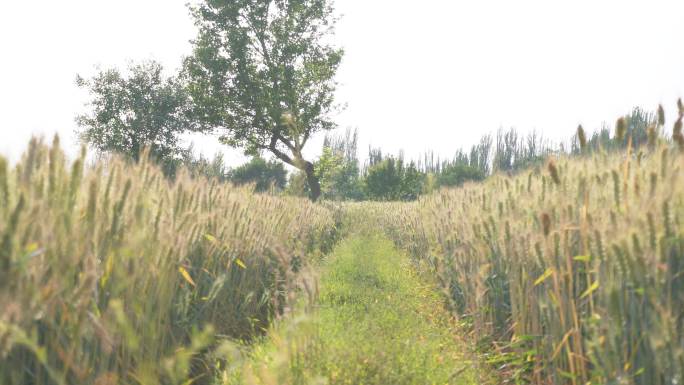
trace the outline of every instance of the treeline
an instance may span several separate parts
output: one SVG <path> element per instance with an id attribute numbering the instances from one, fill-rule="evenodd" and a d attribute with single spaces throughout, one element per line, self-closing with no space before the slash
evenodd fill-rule
<path id="1" fill-rule="evenodd" d="M 317 174 L 321 180 L 322 196 L 330 200 L 368 200 L 391 201 L 398 200 L 409 201 L 440 188 L 460 186 L 469 181 L 478 181 L 496 173 L 510 174 L 541 165 L 550 154 L 575 155 L 597 151 L 612 151 L 629 147 L 636 149 L 647 144 L 650 137 L 663 137 L 664 133 L 658 132 L 657 115 L 637 107 L 617 121 L 615 132 L 611 134 L 611 128 L 605 124 L 599 129 L 588 135 L 581 126 L 568 142 L 556 144 L 534 131 L 525 135 L 513 128 L 497 131 L 495 135 L 485 135 L 468 150 L 459 149 L 451 159 L 443 159 L 431 152 L 426 153 L 416 160 L 408 160 L 401 152 L 397 155 L 383 153 L 380 148 L 369 148 L 367 158 L 362 164 L 358 157 L 358 133 L 349 131 L 339 136 L 329 135 L 325 137 L 321 156 L 315 164 Z M 307 195 L 304 175 L 296 174 L 290 177 L 287 191 L 295 195 Z"/>
<path id="2" fill-rule="evenodd" d="M 469 181 L 478 181 L 498 172 L 510 174 L 542 164 L 549 154 L 577 154 L 596 151 L 610 151 L 630 146 L 635 149 L 647 143 L 650 136 L 664 136 L 656 128 L 659 113 L 648 112 L 638 107 L 617 121 L 614 134 L 607 124 L 588 135 L 581 126 L 568 142 L 554 143 L 535 131 L 524 135 L 514 128 L 485 135 L 469 149 L 458 149 L 452 158 L 444 159 L 430 151 L 415 159 L 407 159 L 403 153 L 387 154 L 379 148 L 369 148 L 365 160 L 359 159 L 358 132 L 349 130 L 340 135 L 326 134 L 319 158 L 313 162 L 314 174 L 319 181 L 322 198 L 330 200 L 358 201 L 365 200 L 390 201 L 410 201 L 440 188 L 460 186 Z M 130 159 L 137 161 L 143 148 L 148 148 L 150 157 L 159 163 L 167 177 L 173 179 L 181 168 L 185 168 L 194 176 L 204 176 L 239 185 L 252 184 L 256 192 L 268 192 L 298 196 L 311 196 L 309 175 L 298 169 L 289 174 L 283 161 L 262 158 L 264 152 L 256 151 L 249 162 L 234 168 L 229 168 L 220 152 L 211 159 L 195 153 L 194 148 L 182 148 L 179 132 L 196 131 L 192 120 L 183 113 L 183 107 L 187 102 L 185 91 L 172 79 L 163 77 L 161 67 L 155 62 L 130 67 L 128 77 L 113 69 L 87 81 L 80 78 L 79 84 L 90 89 L 95 96 L 92 103 L 97 106 L 94 114 L 79 116 L 80 136 L 96 150 L 127 155 Z"/>
<path id="3" fill-rule="evenodd" d="M 138 162 L 143 151 L 162 166 L 166 175 L 173 178 L 180 168 L 187 167 L 196 173 L 240 183 L 251 182 L 260 190 L 276 189 L 297 195 L 307 191 L 312 202 L 320 198 L 347 200 L 412 200 L 439 187 L 459 185 L 470 180 L 478 180 L 497 172 L 511 173 L 538 164 L 550 153 L 575 153 L 628 146 L 639 147 L 650 137 L 658 136 L 653 114 L 637 109 L 619 121 L 620 133 L 612 136 L 607 125 L 589 136 L 582 130 L 567 144 L 554 145 L 535 132 L 525 136 L 513 129 L 486 136 L 468 151 L 458 151 L 452 159 L 442 160 L 429 153 L 419 160 L 407 160 L 400 154 L 391 156 L 370 148 L 368 161 L 360 165 L 357 154 L 348 152 L 356 147 L 354 135 L 328 139 L 319 160 L 309 159 L 303 155 L 309 141 L 319 132 L 328 133 L 338 127 L 333 117 L 341 106 L 335 100 L 336 76 L 344 51 L 331 44 L 336 18 L 332 2 L 328 0 L 301 3 L 279 2 L 265 8 L 260 0 L 220 2 L 203 0 L 189 7 L 190 14 L 198 28 L 198 35 L 192 42 L 192 54 L 182 59 L 182 67 L 170 74 L 154 61 L 133 64 L 124 72 L 114 68 L 102 70 L 89 79 L 78 77 L 77 84 L 91 95 L 85 113 L 77 117 L 79 138 L 98 151 L 121 153 Z M 298 172 L 283 184 L 283 169 L 278 164 L 257 159 L 236 174 L 229 171 L 220 157 L 211 161 L 195 157 L 181 146 L 182 136 L 190 133 L 214 135 L 221 144 L 238 149 L 251 156 L 268 155 Z M 295 26 L 283 31 L 282 25 Z M 245 14 L 251 20 L 245 25 Z"/>

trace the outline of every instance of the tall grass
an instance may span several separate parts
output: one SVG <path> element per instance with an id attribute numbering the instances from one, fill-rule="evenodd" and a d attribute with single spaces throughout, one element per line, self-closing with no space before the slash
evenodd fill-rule
<path id="1" fill-rule="evenodd" d="M 252 194 L 250 190 L 203 179 L 193 179 L 183 172 L 172 182 L 164 178 L 160 170 L 146 159 L 134 165 L 115 158 L 87 166 L 85 152 L 73 162 L 67 162 L 56 137 L 51 147 L 34 138 L 22 159 L 14 168 L 0 156 L 0 362 L 0 384 L 180 384 L 193 377 L 197 383 L 208 377 L 215 363 L 206 353 L 220 338 L 248 339 L 262 332 L 270 318 L 285 311 L 293 295 L 309 254 L 327 250 L 335 235 L 335 215 L 331 210 L 304 200 Z"/>
<path id="2" fill-rule="evenodd" d="M 480 184 L 471 184 L 461 189 L 445 190 L 414 203 L 386 203 L 351 205 L 350 211 L 356 215 L 374 216 L 396 242 L 408 249 L 416 259 L 428 264 L 436 271 L 457 314 L 470 323 L 474 336 L 499 352 L 490 361 L 506 373 L 510 381 L 539 384 L 675 384 L 684 382 L 684 160 L 676 140 L 671 143 L 644 148 L 640 152 L 598 153 L 576 158 L 563 157 L 550 161 L 546 166 L 513 176 L 497 175 Z"/>

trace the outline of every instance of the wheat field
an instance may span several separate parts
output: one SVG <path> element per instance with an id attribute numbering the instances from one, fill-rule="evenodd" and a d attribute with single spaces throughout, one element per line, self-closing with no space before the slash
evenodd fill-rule
<path id="1" fill-rule="evenodd" d="M 412 203 L 360 204 L 350 210 L 371 214 L 395 242 L 411 252 L 417 264 L 426 266 L 436 273 L 455 313 L 470 327 L 474 341 L 493 349 L 488 361 L 511 382 L 542 384 L 677 384 L 684 378 L 684 265 L 681 260 L 684 255 L 684 181 L 682 173 L 684 157 L 676 145 L 662 145 L 637 152 L 601 152 L 576 158 L 561 157 L 549 161 L 546 165 L 515 176 L 497 175 L 480 184 L 471 184 L 461 189 L 445 190 Z"/>
<path id="2" fill-rule="evenodd" d="M 336 238 L 336 212 L 303 199 L 256 195 L 250 190 L 181 174 L 172 182 L 165 179 L 159 169 L 146 159 L 134 165 L 115 157 L 87 164 L 85 153 L 68 163 L 56 137 L 50 146 L 35 138 L 22 159 L 14 168 L 0 157 L 0 332 L 0 384 L 181 384 L 189 378 L 201 379 L 214 364 L 204 352 L 224 339 L 248 340 L 263 333 L 270 320 L 285 312 L 296 291 L 307 279 L 306 259 L 324 253 Z"/>
<path id="3" fill-rule="evenodd" d="M 466 340 L 479 352 L 482 362 L 504 383 L 559 384 L 678 384 L 684 377 L 684 226 L 684 156 L 677 141 L 661 141 L 634 151 L 599 151 L 578 156 L 559 155 L 543 165 L 515 175 L 496 174 L 484 181 L 426 195 L 416 202 L 312 203 L 304 199 L 253 193 L 249 187 L 236 187 L 181 172 L 173 181 L 166 179 L 158 168 L 146 158 L 136 164 L 114 157 L 90 161 L 84 150 L 75 161 L 67 161 L 56 137 L 50 145 L 33 138 L 22 160 L 13 166 L 0 157 L 0 382 L 10 384 L 174 384 L 211 383 L 230 361 L 222 344 L 238 342 L 247 351 L 252 343 L 261 343 L 273 320 L 289 315 L 302 295 L 317 300 L 317 267 L 338 241 L 350 233 L 381 231 L 408 254 L 416 271 L 434 276 Z"/>

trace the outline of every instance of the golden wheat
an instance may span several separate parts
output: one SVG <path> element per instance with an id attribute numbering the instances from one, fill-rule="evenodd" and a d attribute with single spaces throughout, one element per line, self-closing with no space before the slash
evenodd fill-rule
<path id="1" fill-rule="evenodd" d="M 437 272 L 454 309 L 464 321 L 471 323 L 474 335 L 484 341 L 491 341 L 499 354 L 490 360 L 512 377 L 537 384 L 586 384 L 590 383 L 669 384 L 680 382 L 684 375 L 684 226 L 684 182 L 682 174 L 684 156 L 676 149 L 663 145 L 634 157 L 630 152 L 607 154 L 603 152 L 577 158 L 558 158 L 549 162 L 546 168 L 515 176 L 497 175 L 480 184 L 470 184 L 460 189 L 444 190 L 413 203 L 364 203 L 352 206 L 348 211 L 372 217 L 396 241 Z"/>
<path id="2" fill-rule="evenodd" d="M 11 171 L 6 160 L 0 158 L 0 311 L 0 383 L 7 384 L 177 384 L 197 376 L 207 379 L 214 363 L 203 353 L 220 338 L 248 339 L 262 332 L 270 318 L 282 312 L 291 298 L 308 255 L 326 250 L 335 237 L 335 214 L 329 209 L 301 199 L 252 194 L 251 190 L 180 174 L 174 182 L 165 179 L 160 170 L 145 158 L 136 165 L 114 158 L 87 166 L 85 154 L 68 164 L 56 138 L 50 147 L 33 138 L 23 159 Z"/>

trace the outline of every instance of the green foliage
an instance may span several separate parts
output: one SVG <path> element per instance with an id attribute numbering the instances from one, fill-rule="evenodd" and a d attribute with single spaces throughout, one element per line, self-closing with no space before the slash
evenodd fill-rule
<path id="1" fill-rule="evenodd" d="M 327 0 L 287 0 L 283 1 L 233 0 L 229 1 L 203 1 L 191 9 L 200 33 L 194 41 L 194 54 L 185 61 L 185 72 L 194 106 L 194 116 L 203 127 L 219 130 L 223 143 L 245 149 L 246 153 L 254 155 L 263 150 L 269 151 L 282 161 L 305 172 L 313 201 L 320 195 L 320 188 L 312 163 L 303 159 L 302 150 L 312 134 L 336 127 L 330 114 L 335 111 L 334 94 L 336 85 L 334 78 L 342 58 L 343 52 L 329 44 L 335 23 L 331 2 Z"/>
<path id="2" fill-rule="evenodd" d="M 525 137 L 521 136 L 513 127 L 507 131 L 501 130 L 498 131 L 494 142 L 494 146 L 492 160 L 492 172 L 514 172 L 526 169 L 535 166 L 541 165 L 546 157 L 555 151 L 563 152 L 562 148 L 556 149 L 541 136 L 534 131 L 530 133 Z"/>
<path id="3" fill-rule="evenodd" d="M 437 184 L 442 187 L 457 187 L 468 181 L 480 181 L 485 178 L 485 174 L 480 169 L 464 164 L 455 164 L 447 166 L 441 170 L 437 177 Z"/>
<path id="4" fill-rule="evenodd" d="M 364 198 L 357 151 L 358 135 L 357 131 L 347 130 L 344 136 L 330 136 L 326 135 L 323 146 L 323 152 L 316 164 L 316 170 L 321 180 L 323 195 L 326 199 L 333 200 L 360 200 Z"/>
<path id="5" fill-rule="evenodd" d="M 402 181 L 403 162 L 394 158 L 387 158 L 371 166 L 367 169 L 364 181 L 364 187 L 367 197 L 372 200 L 400 200 Z"/>
<path id="6" fill-rule="evenodd" d="M 334 154 L 332 149 L 328 147 L 324 147 L 321 155 L 315 165 L 316 174 L 321 184 L 321 189 L 323 193 L 323 196 L 329 199 L 336 196 L 336 183 L 343 169 L 344 163 L 344 158 L 336 154 Z"/>
<path id="7" fill-rule="evenodd" d="M 370 149 L 366 168 L 361 171 L 356 154 L 357 134 L 349 131 L 343 137 L 326 136 L 322 154 L 316 167 L 319 178 L 325 178 L 323 192 L 327 200 L 413 200 L 422 194 L 430 193 L 441 187 L 457 187 L 468 181 L 479 181 L 498 172 L 513 174 L 530 168 L 539 167 L 550 154 L 589 154 L 594 151 L 625 148 L 631 143 L 632 148 L 638 148 L 647 144 L 652 148 L 662 135 L 662 126 L 655 126 L 655 115 L 647 113 L 636 107 L 631 114 L 623 117 L 623 134 L 621 140 L 612 136 L 607 126 L 595 133 L 588 139 L 583 129 L 577 131 L 582 133 L 584 150 L 580 150 L 579 135 L 574 135 L 568 152 L 563 145 L 555 146 L 534 131 L 523 137 L 516 129 L 499 130 L 495 137 L 486 135 L 468 151 L 458 150 L 451 159 L 443 160 L 430 151 L 417 162 L 406 162 L 401 154 L 396 157 L 386 157 L 380 149 Z M 293 175 L 291 191 L 297 190 L 296 196 L 307 190 L 301 186 L 302 176 Z"/>
<path id="8" fill-rule="evenodd" d="M 77 122 L 80 127 L 78 132 L 81 139 L 99 151 L 119 153 L 138 161 L 145 149 L 149 148 L 151 157 L 161 163 L 168 174 L 173 174 L 180 162 L 182 150 L 179 146 L 179 135 L 193 128 L 188 116 L 188 96 L 183 86 L 177 79 L 164 77 L 162 65 L 153 61 L 129 66 L 127 75 L 116 69 L 103 70 L 89 80 L 77 77 L 77 85 L 89 91 L 91 99 L 88 105 L 90 109 L 88 113 L 77 117 Z"/>
<path id="9" fill-rule="evenodd" d="M 255 191 L 260 192 L 268 191 L 273 188 L 279 191 L 284 189 L 287 181 L 287 172 L 282 163 L 272 160 L 267 161 L 260 157 L 253 157 L 249 162 L 242 165 L 229 171 L 226 178 L 236 185 L 251 184 L 255 184 Z"/>
<path id="10" fill-rule="evenodd" d="M 418 199 L 423 190 L 423 186 L 425 178 L 425 174 L 418 170 L 414 163 L 409 163 L 408 166 L 404 166 L 403 169 L 399 167 L 400 174 L 402 175 L 399 195 L 399 199 L 406 201 Z"/>
<path id="11" fill-rule="evenodd" d="M 264 343 L 256 345 L 243 362 L 226 371 L 219 382 L 226 385 L 235 384 L 258 385 L 326 383 L 332 385 L 365 384 L 370 385 L 403 384 L 458 384 L 462 385 L 481 383 L 486 377 L 468 357 L 462 340 L 456 337 L 459 329 L 443 306 L 442 298 L 431 283 L 412 269 L 406 256 L 396 250 L 385 237 L 357 235 L 339 245 L 322 269 L 321 290 L 315 311 L 302 311 L 278 326 Z"/>
<path id="12" fill-rule="evenodd" d="M 592 134 L 590 138 L 586 141 L 584 154 L 588 151 L 617 150 L 627 148 L 628 145 L 635 149 L 641 148 L 649 143 L 649 141 L 654 142 L 658 137 L 662 136 L 662 126 L 657 126 L 657 117 L 655 113 L 645 111 L 639 107 L 635 107 L 630 114 L 623 116 L 621 119 L 624 125 L 624 132 L 621 139 L 617 136 L 617 128 L 615 134 L 611 136 L 611 130 L 609 126 L 605 124 L 597 131 Z M 576 154 L 582 153 L 579 135 L 575 135 L 572 140 L 572 144 L 571 153 Z M 653 130 L 652 134 L 656 137 L 649 140 L 649 130 Z"/>
<path id="13" fill-rule="evenodd" d="M 390 156 L 368 167 L 364 179 L 364 188 L 368 199 L 388 201 L 395 200 L 416 200 L 423 190 L 423 184 L 426 177 L 425 174 L 419 171 L 414 163 L 410 163 L 406 165 L 401 157 L 396 158 Z"/>
<path id="14" fill-rule="evenodd" d="M 307 183 L 307 179 L 306 174 L 300 171 L 301 172 L 296 172 L 290 173 L 286 189 L 285 190 L 285 194 L 290 196 L 301 197 L 305 197 L 310 195 L 309 187 Z"/>
<path id="15" fill-rule="evenodd" d="M 199 178 L 204 177 L 210 179 L 215 179 L 219 181 L 226 181 L 227 171 L 227 167 L 225 163 L 223 154 L 219 153 L 215 154 L 213 159 L 208 159 L 202 154 L 195 156 L 194 147 L 191 146 L 181 152 L 181 164 L 189 173 L 192 177 Z"/>

